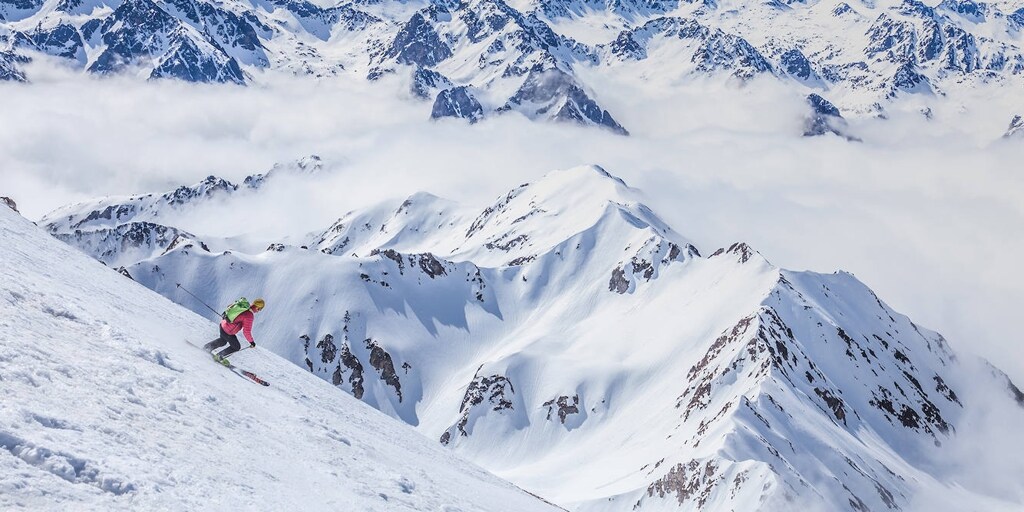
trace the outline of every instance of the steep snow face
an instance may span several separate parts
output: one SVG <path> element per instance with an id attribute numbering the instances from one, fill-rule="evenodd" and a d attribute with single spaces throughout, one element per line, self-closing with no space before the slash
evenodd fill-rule
<path id="1" fill-rule="evenodd" d="M 478 468 L 297 367 L 262 349 L 242 351 L 233 360 L 273 383 L 264 389 L 222 368 L 184 340 L 199 344 L 216 335 L 216 326 L 59 243 L 5 206 L 0 214 L 0 372 L 4 398 L 0 406 L 0 508 L 39 510 L 228 510 L 251 509 L 454 511 L 550 511 L 558 510 Z"/>
<path id="2" fill-rule="evenodd" d="M 461 206 L 428 194 L 351 213 L 301 247 L 274 244 L 261 254 L 215 253 L 184 245 L 126 267 L 130 277 L 201 314 L 205 308 L 177 285 L 219 308 L 241 295 L 266 297 L 269 306 L 257 319 L 256 341 L 292 362 L 489 469 L 557 503 L 582 511 L 651 510 L 790 509 L 793 503 L 830 510 L 903 510 L 943 479 L 937 461 L 963 424 L 966 382 L 985 387 L 988 401 L 1015 408 L 1012 385 L 999 373 L 974 374 L 952 354 L 944 339 L 893 311 L 853 276 L 779 270 L 746 244 L 738 243 L 705 257 L 639 201 L 640 193 L 599 167 L 587 166 L 552 172 L 536 182 L 519 185 L 482 210 Z"/>

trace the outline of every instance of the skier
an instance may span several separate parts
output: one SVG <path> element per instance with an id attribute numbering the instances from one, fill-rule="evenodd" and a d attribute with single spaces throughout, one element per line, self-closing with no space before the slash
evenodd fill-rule
<path id="1" fill-rule="evenodd" d="M 225 365 L 229 364 L 226 357 L 240 349 L 240 343 L 236 335 L 241 331 L 248 340 L 251 348 L 256 346 L 252 333 L 252 327 L 254 319 L 254 314 L 262 310 L 265 304 L 263 299 L 257 299 L 249 306 L 243 309 L 239 306 L 244 306 L 248 304 L 243 297 L 231 306 L 224 314 L 220 326 L 220 337 L 204 345 L 204 349 L 212 351 L 226 344 L 229 346 L 213 355 L 214 360 Z M 235 312 L 236 309 L 242 309 L 240 312 Z"/>

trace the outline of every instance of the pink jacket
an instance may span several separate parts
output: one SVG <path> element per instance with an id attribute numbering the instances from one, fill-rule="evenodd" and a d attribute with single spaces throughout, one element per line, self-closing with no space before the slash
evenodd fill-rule
<path id="1" fill-rule="evenodd" d="M 241 313 L 235 318 L 234 322 L 229 322 L 225 319 L 222 320 L 220 325 L 224 332 L 230 335 L 235 335 L 241 330 L 245 337 L 251 343 L 255 343 L 252 334 L 252 329 L 254 318 L 252 311 L 248 310 Z"/>

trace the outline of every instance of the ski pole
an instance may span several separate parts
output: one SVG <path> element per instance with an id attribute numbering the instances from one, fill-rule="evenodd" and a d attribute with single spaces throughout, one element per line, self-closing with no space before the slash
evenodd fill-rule
<path id="1" fill-rule="evenodd" d="M 247 346 L 240 349 L 239 350 L 225 356 L 223 357 L 226 359 L 242 351 L 252 348 L 254 348 L 250 346 Z"/>
<path id="2" fill-rule="evenodd" d="M 176 286 L 181 289 L 194 298 L 199 302 L 205 306 L 219 317 L 222 315 L 218 312 L 206 303 L 200 299 L 186 288 L 181 285 L 180 283 L 176 283 Z"/>

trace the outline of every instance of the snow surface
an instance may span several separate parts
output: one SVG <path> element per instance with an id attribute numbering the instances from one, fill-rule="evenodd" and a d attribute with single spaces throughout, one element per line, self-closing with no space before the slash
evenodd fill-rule
<path id="1" fill-rule="evenodd" d="M 300 510 L 421 511 L 548 511 L 559 510 L 484 471 L 263 348 L 241 352 L 232 360 L 272 383 L 263 388 L 217 365 L 184 340 L 201 343 L 217 335 L 215 325 L 114 272 L 53 238 L 8 208 L 0 208 L 0 405 L 0 510 Z"/>

